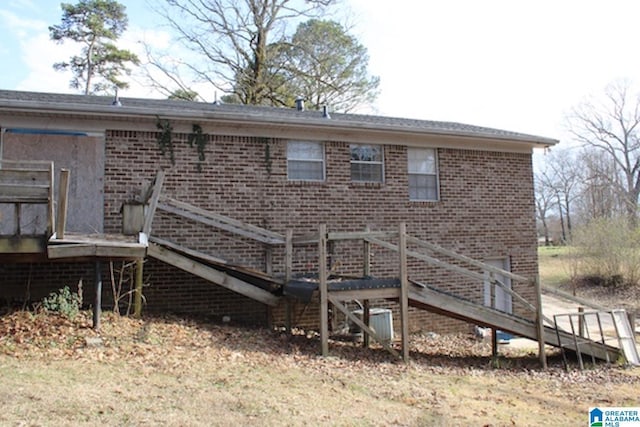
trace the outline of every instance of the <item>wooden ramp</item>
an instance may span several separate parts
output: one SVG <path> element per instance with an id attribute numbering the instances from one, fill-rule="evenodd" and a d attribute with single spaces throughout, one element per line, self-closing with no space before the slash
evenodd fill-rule
<path id="1" fill-rule="evenodd" d="M 147 255 L 197 276 L 215 284 L 270 306 L 276 306 L 279 302 L 279 297 L 257 285 L 262 284 L 277 283 L 260 272 L 255 271 L 235 266 L 226 266 L 222 260 L 216 260 L 205 254 L 200 254 L 195 251 L 170 244 L 161 245 L 157 243 L 149 243 Z"/>
<path id="2" fill-rule="evenodd" d="M 422 287 L 413 285 L 409 291 L 409 304 L 414 307 L 482 326 L 497 329 L 534 340 L 538 339 L 536 325 L 534 321 L 516 316 L 439 291 L 429 287 Z M 582 354 L 609 361 L 616 361 L 622 354 L 620 349 L 603 343 L 581 338 L 579 348 L 576 342 L 574 334 L 544 325 L 544 342 L 549 345 L 566 349 L 577 350 Z"/>

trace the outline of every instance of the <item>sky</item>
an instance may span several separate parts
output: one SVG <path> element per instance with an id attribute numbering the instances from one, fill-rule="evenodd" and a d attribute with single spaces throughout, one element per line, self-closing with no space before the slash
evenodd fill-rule
<path id="1" fill-rule="evenodd" d="M 342 0 L 337 17 L 344 15 L 352 25 L 351 32 L 368 49 L 370 73 L 381 78 L 380 96 L 368 112 L 380 115 L 464 123 L 526 133 L 558 139 L 562 145 L 570 143 L 566 115 L 588 97 L 601 95 L 608 84 L 623 78 L 640 85 L 640 61 L 637 20 L 640 15 L 640 2 L 633 0 L 519 0 Z M 56 44 L 49 40 L 48 26 L 58 24 L 61 18 L 60 2 L 52 0 L 3 0 L 0 4 L 0 53 L 4 59 L 0 72 L 0 89 L 7 89 L 66 93 L 75 93 L 69 86 L 70 75 L 54 71 L 51 64 L 68 59 L 75 52 L 73 46 Z M 161 49 L 173 46 L 168 30 L 149 8 L 150 0 L 120 0 L 127 8 L 130 26 L 118 45 L 143 55 L 141 40 Z M 121 96 L 163 97 L 145 85 L 143 77 L 134 75 L 130 89 L 121 92 Z"/>

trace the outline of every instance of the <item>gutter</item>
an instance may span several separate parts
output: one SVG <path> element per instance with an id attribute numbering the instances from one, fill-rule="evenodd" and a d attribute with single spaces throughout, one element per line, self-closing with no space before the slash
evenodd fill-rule
<path id="1" fill-rule="evenodd" d="M 239 125 L 254 124 L 272 127 L 298 127 L 307 129 L 312 128 L 349 132 L 358 131 L 381 132 L 390 132 L 407 135 L 424 136 L 430 135 L 448 137 L 464 137 L 468 138 L 510 142 L 521 142 L 536 148 L 547 148 L 558 143 L 558 140 L 530 135 L 516 133 L 508 135 L 478 131 L 414 128 L 406 126 L 397 126 L 385 124 L 375 124 L 359 121 L 347 121 L 318 117 L 294 117 L 284 118 L 247 113 L 241 114 L 217 110 L 205 111 L 190 109 L 153 109 L 145 107 L 127 106 L 124 98 L 124 106 L 103 105 L 72 103 L 61 103 L 8 100 L 3 100 L 0 106 L 0 111 L 49 114 L 68 114 L 76 116 L 103 119 L 107 117 L 124 120 L 130 120 L 137 117 L 155 120 L 158 116 L 172 120 L 185 121 L 200 120 L 210 122 L 221 122 Z"/>

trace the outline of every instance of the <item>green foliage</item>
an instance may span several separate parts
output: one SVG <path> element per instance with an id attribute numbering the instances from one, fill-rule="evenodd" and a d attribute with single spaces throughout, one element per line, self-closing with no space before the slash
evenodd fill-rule
<path id="1" fill-rule="evenodd" d="M 348 34 L 343 26 L 334 21 L 312 19 L 300 24 L 290 41 L 278 49 L 272 48 L 275 54 L 281 57 L 273 63 L 283 70 L 281 73 L 283 84 L 281 91 L 291 105 L 297 96 L 301 96 L 310 103 L 310 107 L 318 110 L 324 105 L 330 105 L 334 110 L 347 112 L 362 104 L 372 103 L 378 95 L 379 78 L 368 74 L 368 59 L 367 49 L 353 36 Z"/>
<path id="2" fill-rule="evenodd" d="M 175 166 L 175 159 L 173 141 L 173 127 L 168 119 L 162 119 L 159 117 L 157 117 L 156 127 L 161 131 L 158 135 L 157 140 L 161 153 L 164 156 L 168 151 L 170 158 L 171 164 Z"/>
<path id="3" fill-rule="evenodd" d="M 192 124 L 192 133 L 188 137 L 188 141 L 191 148 L 195 145 L 198 154 L 198 158 L 197 171 L 201 172 L 202 168 L 202 164 L 205 160 L 205 150 L 207 142 L 207 137 L 203 134 L 202 127 L 198 124 Z"/>
<path id="4" fill-rule="evenodd" d="M 80 287 L 77 293 L 72 293 L 67 285 L 57 291 L 49 294 L 49 296 L 43 299 L 42 306 L 46 311 L 58 313 L 72 320 L 77 316 L 81 308 L 82 300 L 81 290 Z"/>
<path id="5" fill-rule="evenodd" d="M 262 143 L 264 146 L 264 161 L 268 176 L 270 176 L 272 172 L 272 166 L 271 145 L 272 141 L 270 138 L 260 137 L 262 138 L 258 138 L 258 142 Z"/>
<path id="6" fill-rule="evenodd" d="M 280 90 L 287 76 L 281 72 L 281 57 L 277 55 L 281 47 L 291 41 L 288 29 L 302 20 L 325 15 L 326 9 L 339 2 L 335 0 L 308 0 L 302 1 L 280 0 L 218 0 L 214 1 L 166 0 L 160 13 L 178 37 L 176 41 L 192 53 L 190 61 L 178 61 L 170 51 L 157 57 L 150 56 L 149 64 L 182 87 L 187 87 L 196 82 L 207 82 L 220 91 L 230 95 L 229 99 L 242 104 L 283 106 L 283 94 Z M 156 87 L 166 90 L 166 86 L 151 73 L 146 73 Z M 183 84 L 185 77 L 191 81 Z"/>
<path id="7" fill-rule="evenodd" d="M 200 95 L 198 93 L 192 90 L 188 89 L 177 89 L 169 94 L 168 99 L 175 100 L 196 101 Z"/>
<path id="8" fill-rule="evenodd" d="M 83 94 L 90 94 L 108 91 L 114 87 L 125 88 L 129 85 L 119 77 L 123 74 L 129 74 L 130 70 L 126 67 L 126 63 L 139 64 L 138 56 L 127 50 L 119 49 L 114 43 L 126 29 L 128 24 L 128 19 L 123 5 L 114 0 L 81 0 L 76 4 L 61 3 L 63 13 L 61 23 L 49 27 L 50 38 L 59 43 L 69 40 L 83 45 L 81 54 L 72 56 L 68 62 L 59 62 L 54 64 L 54 69 L 59 71 L 72 70 L 73 76 L 69 86 L 75 89 L 83 89 Z M 93 82 L 99 76 L 102 80 Z"/>
<path id="9" fill-rule="evenodd" d="M 574 236 L 574 245 L 581 255 L 577 271 L 578 275 L 587 279 L 592 283 L 604 286 L 612 286 L 635 285 L 640 282 L 640 228 L 630 228 L 628 220 L 624 218 L 612 219 L 602 218 L 592 221 L 587 225 L 576 230 Z"/>

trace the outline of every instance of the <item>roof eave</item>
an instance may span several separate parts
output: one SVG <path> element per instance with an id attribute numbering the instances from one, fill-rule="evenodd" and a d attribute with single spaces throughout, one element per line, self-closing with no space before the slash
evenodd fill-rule
<path id="1" fill-rule="evenodd" d="M 151 119 L 159 117 L 181 121 L 187 121 L 200 120 L 210 122 L 220 122 L 242 124 L 256 124 L 280 127 L 311 127 L 336 131 L 360 131 L 403 134 L 404 135 L 429 135 L 447 137 L 462 137 L 471 139 L 521 143 L 528 148 L 547 148 L 559 143 L 555 139 L 526 135 L 503 135 L 492 133 L 485 133 L 474 131 L 457 130 L 423 129 L 383 124 L 375 124 L 363 122 L 349 122 L 334 120 L 327 118 L 305 117 L 295 117 L 282 118 L 266 117 L 262 115 L 222 111 L 183 110 L 169 109 L 154 109 L 128 106 L 94 105 L 13 100 L 5 100 L 0 107 L 0 111 L 5 111 L 29 113 L 37 112 L 41 114 L 65 114 L 104 119 L 107 115 L 110 119 L 130 120 L 135 117 Z"/>

